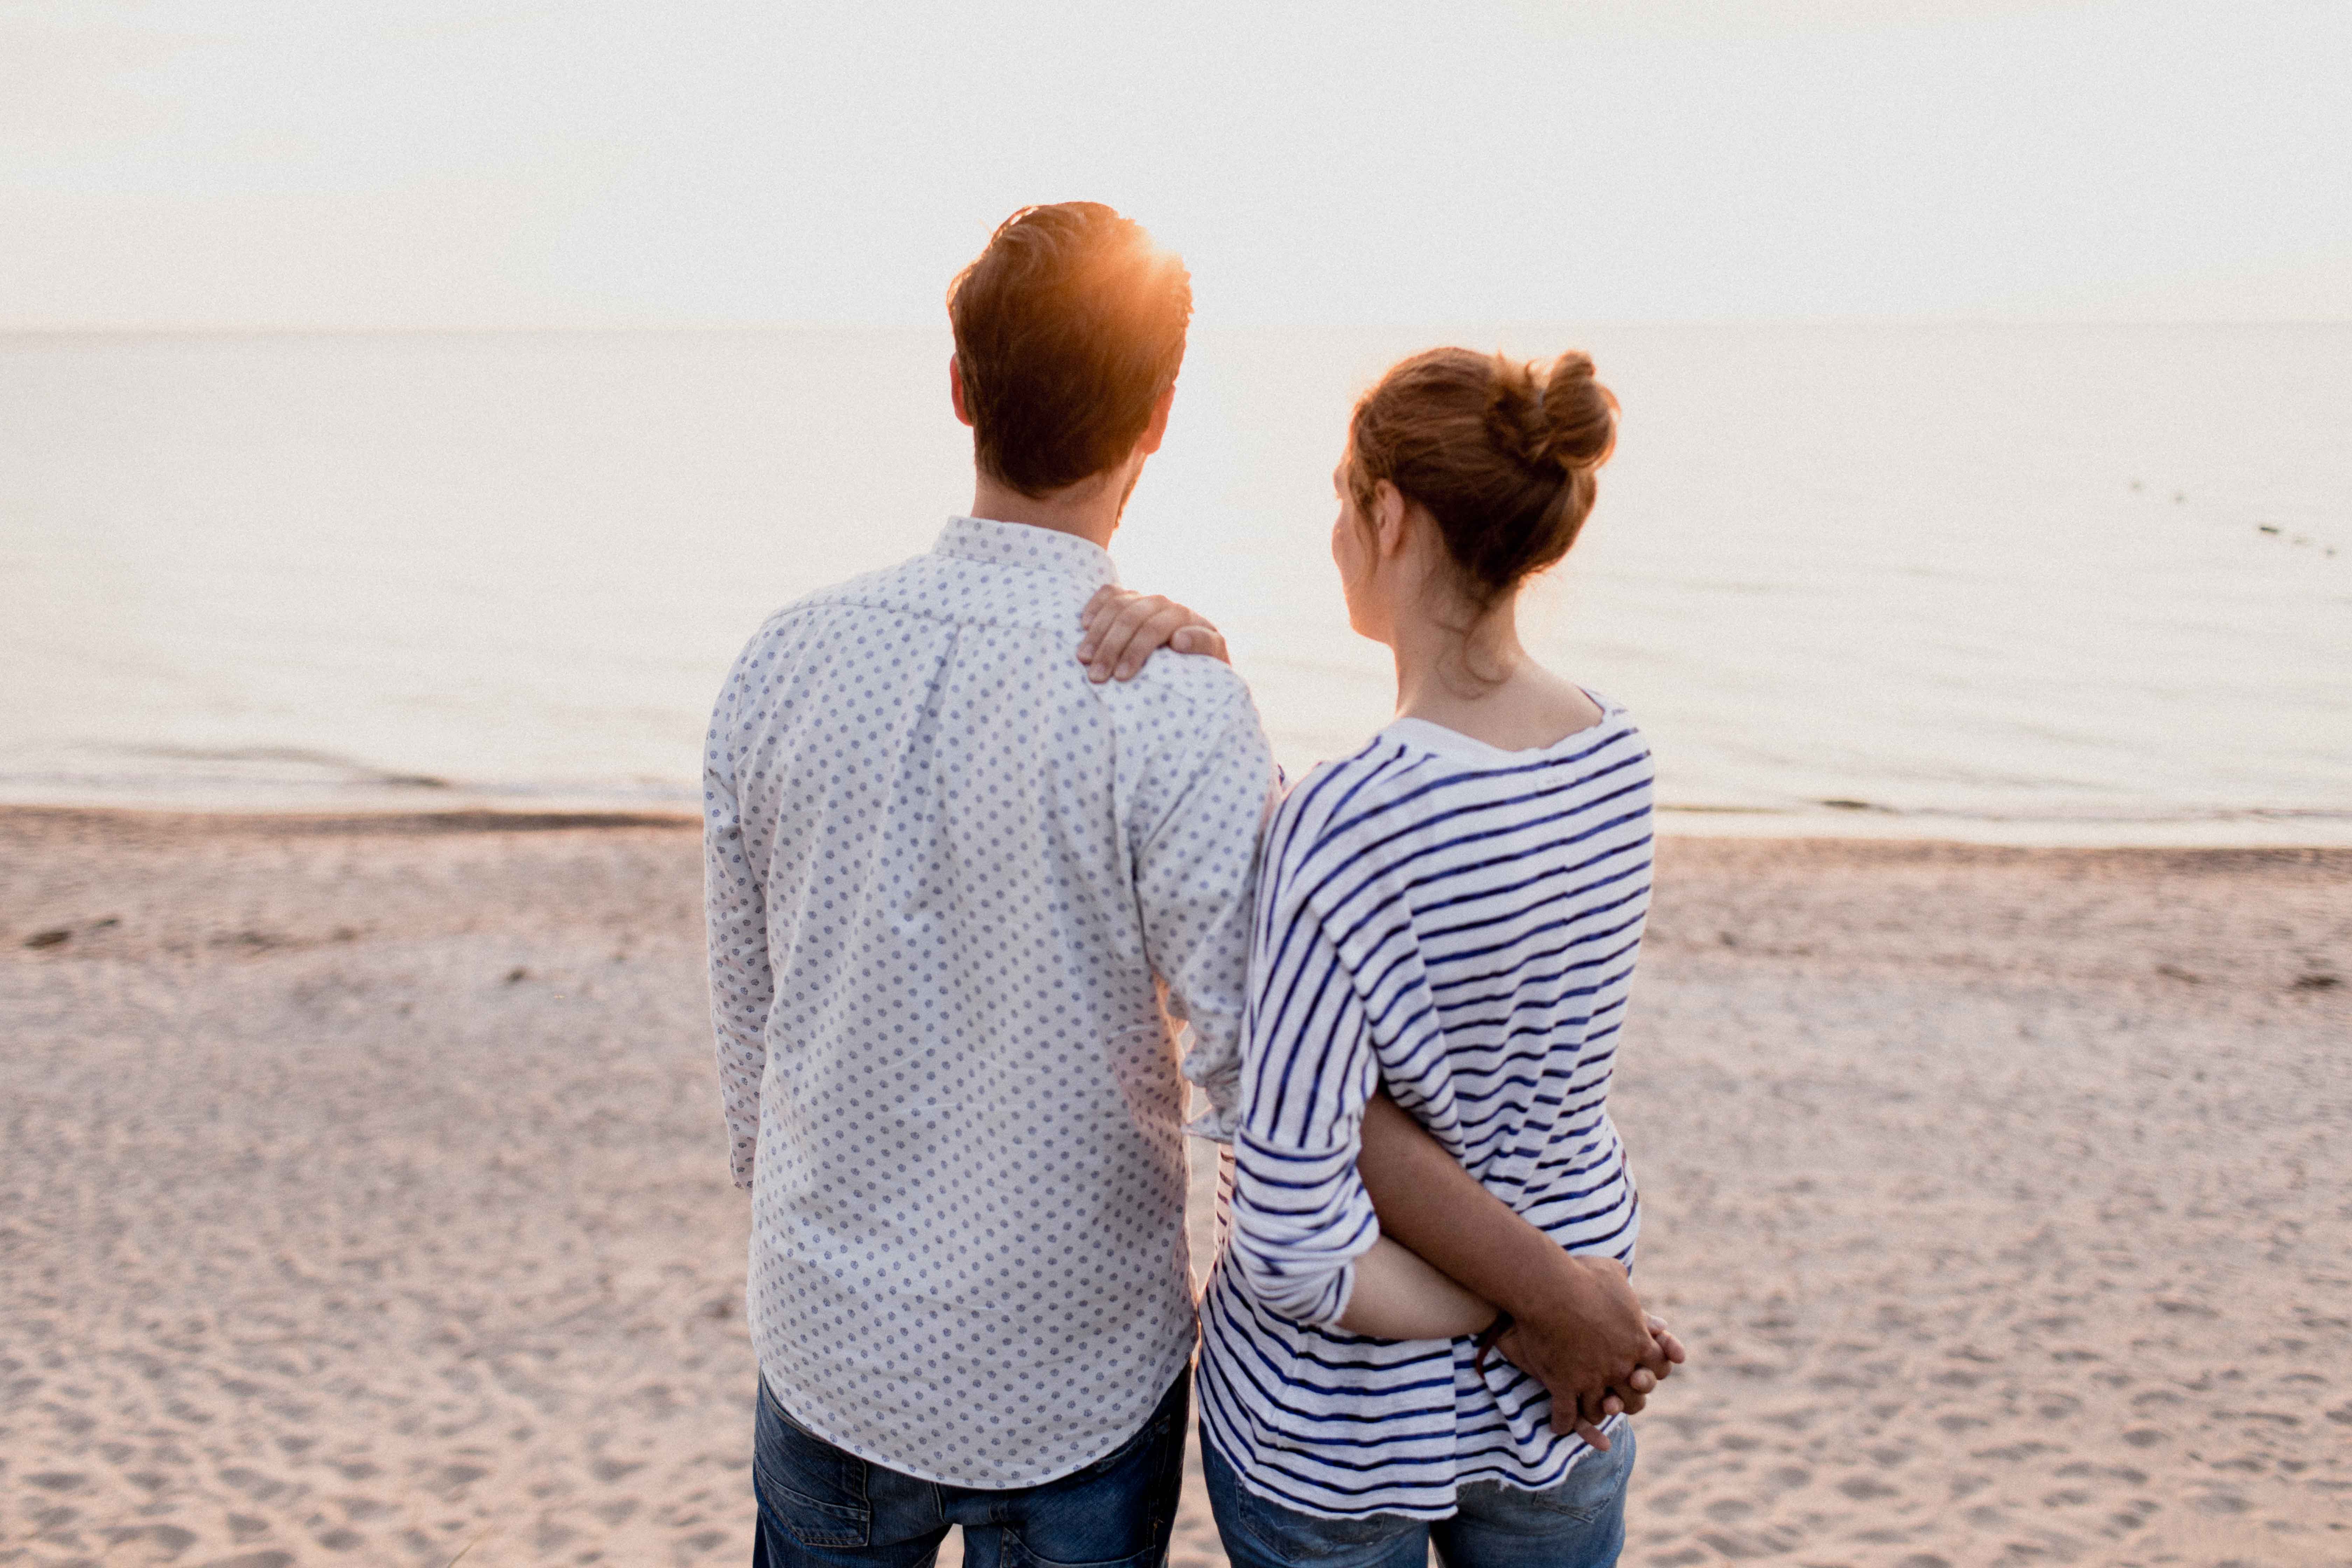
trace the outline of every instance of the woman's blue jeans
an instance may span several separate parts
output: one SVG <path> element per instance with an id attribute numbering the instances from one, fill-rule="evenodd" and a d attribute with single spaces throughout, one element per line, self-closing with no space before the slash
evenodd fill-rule
<path id="1" fill-rule="evenodd" d="M 1112 1453 L 1070 1475 L 1033 1487 L 1003 1490 L 957 1488 L 908 1476 L 852 1455 L 798 1426 L 761 1382 L 755 1426 L 753 1482 L 759 1514 L 753 1568 L 927 1568 L 950 1525 L 962 1525 L 967 1568 L 1158 1568 L 1166 1559 L 1181 1486 L 1190 1405 L 1190 1370 L 1180 1374 L 1141 1429 Z"/>
<path id="2" fill-rule="evenodd" d="M 1447 1568 L 1609 1568 L 1617 1563 L 1624 1540 L 1624 1503 L 1636 1447 L 1630 1420 L 1610 1433 L 1612 1448 L 1585 1456 L 1559 1486 L 1536 1493 L 1488 1481 L 1461 1488 L 1454 1517 L 1430 1521 L 1386 1513 L 1334 1521 L 1282 1507 L 1249 1490 L 1203 1436 L 1202 1456 L 1207 1488 L 1223 1545 L 1234 1568 L 1423 1568 L 1433 1542 Z"/>

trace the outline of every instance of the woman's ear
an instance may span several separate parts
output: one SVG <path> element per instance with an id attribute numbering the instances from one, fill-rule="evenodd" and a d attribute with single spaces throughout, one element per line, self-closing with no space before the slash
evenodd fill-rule
<path id="1" fill-rule="evenodd" d="M 1402 493 L 1392 482 L 1383 479 L 1376 484 L 1371 521 L 1378 555 L 1391 558 L 1402 553 L 1407 542 L 1406 519 L 1407 506 Z"/>

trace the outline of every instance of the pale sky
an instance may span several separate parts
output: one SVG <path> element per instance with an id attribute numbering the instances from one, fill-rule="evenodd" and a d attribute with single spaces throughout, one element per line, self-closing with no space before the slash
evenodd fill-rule
<path id="1" fill-rule="evenodd" d="M 2352 320 L 2352 6 L 2343 0 L 2038 4 L 2029 0 L 1490 0 L 1142 5 L 1036 0 L 957 4 L 385 0 L 0 0 L 0 328 L 608 326 L 760 323 L 939 324 L 943 284 L 1008 211 L 1027 201 L 1108 200 L 1186 254 L 1206 324 L 2010 316 L 2100 319 Z"/>

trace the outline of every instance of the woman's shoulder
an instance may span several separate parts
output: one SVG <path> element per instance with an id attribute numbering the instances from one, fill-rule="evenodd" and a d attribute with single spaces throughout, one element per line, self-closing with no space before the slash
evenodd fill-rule
<path id="1" fill-rule="evenodd" d="M 1370 794 L 1376 795 L 1390 788 L 1398 776 L 1410 770 L 1411 759 L 1406 749 L 1382 731 L 1348 755 L 1318 762 L 1303 776 L 1290 785 L 1278 810 L 1276 822 L 1319 835 L 1328 830 L 1345 816 L 1348 806 Z"/>
<path id="2" fill-rule="evenodd" d="M 1322 872 L 1342 865 L 1375 871 L 1385 844 L 1412 825 L 1413 802 L 1443 784 L 1456 770 L 1445 760 L 1381 731 L 1351 754 L 1318 763 L 1290 788 L 1276 816 L 1266 840 L 1265 867 L 1270 881 L 1307 889 L 1327 880 Z"/>
<path id="3" fill-rule="evenodd" d="M 1277 809 L 1262 845 L 1259 899 L 1269 918 L 1287 920 L 1310 910 L 1318 918 L 1328 916 L 1349 889 L 1381 873 L 1370 840 L 1363 832 L 1362 813 L 1389 800 L 1397 780 L 1412 764 L 1399 745 L 1377 736 L 1353 754 L 1319 763 L 1292 785 Z"/>

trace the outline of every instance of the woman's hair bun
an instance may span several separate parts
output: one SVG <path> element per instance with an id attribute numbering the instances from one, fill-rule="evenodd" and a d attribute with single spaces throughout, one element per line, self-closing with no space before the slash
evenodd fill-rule
<path id="1" fill-rule="evenodd" d="M 1548 367 L 1495 357 L 1486 422 L 1496 447 L 1535 469 L 1554 468 L 1566 472 L 1596 468 L 1606 459 L 1614 443 L 1615 397 L 1596 380 L 1591 358 L 1580 351 L 1562 354 Z"/>
<path id="2" fill-rule="evenodd" d="M 1591 358 L 1580 351 L 1560 354 L 1545 378 L 1542 395 L 1542 426 L 1545 435 L 1544 456 L 1568 468 L 1595 468 L 1606 460 L 1614 446 L 1617 406 L 1615 395 L 1596 380 Z"/>

